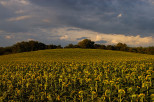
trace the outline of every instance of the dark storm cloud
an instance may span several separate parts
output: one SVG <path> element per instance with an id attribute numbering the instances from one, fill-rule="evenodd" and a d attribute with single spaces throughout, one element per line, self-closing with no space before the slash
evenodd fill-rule
<path id="1" fill-rule="evenodd" d="M 103 33 L 113 33 L 129 35 L 129 34 L 136 35 L 141 34 L 143 37 L 145 33 L 151 36 L 154 32 L 153 28 L 154 22 L 154 13 L 152 13 L 154 9 L 154 5 L 153 5 L 149 2 L 146 0 L 132 0 L 134 1 L 126 0 L 29 0 L 33 3 L 44 7 L 48 7 L 48 9 L 54 9 L 60 22 L 67 25 L 81 28 L 88 29 Z M 121 14 L 121 17 L 118 17 L 119 14 Z"/>
<path id="2" fill-rule="evenodd" d="M 25 32 L 30 28 L 24 24 L 26 24 L 26 22 L 9 22 L 6 20 L 12 17 L 16 16 L 15 12 L 14 14 L 15 11 L 11 10 L 4 6 L 0 4 L 0 30 L 3 30 L 9 32 Z"/>
<path id="3" fill-rule="evenodd" d="M 44 10 L 39 7 L 35 6 L 32 6 L 32 4 L 28 5 L 21 4 L 20 1 L 21 0 L 16 0 L 16 2 L 15 2 L 11 0 L 2 0 L 1 2 L 0 0 L 0 30 L 4 30 L 4 31 L 12 33 L 27 32 L 35 32 L 34 29 L 40 28 L 44 28 L 53 27 L 50 23 L 43 22 L 42 20 L 47 17 L 48 17 L 48 13 L 43 11 Z M 2 2 L 4 2 L 4 5 L 1 3 Z M 53 25 L 55 26 L 54 27 L 57 27 L 57 25 Z M 25 20 L 24 17 L 27 17 Z"/>
<path id="4" fill-rule="evenodd" d="M 15 0 L 15 2 L 12 0 L 0 0 L 0 30 L 4 31 L 4 32 L 19 36 L 21 41 L 27 39 L 35 39 L 41 41 L 50 42 L 45 39 L 51 38 L 55 43 L 60 42 L 59 37 L 66 35 L 68 35 L 68 32 L 71 32 L 72 36 L 68 36 L 70 37 L 74 36 L 74 39 L 85 37 L 89 37 L 87 33 L 88 29 L 90 31 L 107 34 L 120 34 L 129 36 L 133 36 L 140 35 L 141 37 L 154 36 L 154 12 L 153 14 L 154 8 L 154 4 L 153 0 Z M 76 32 L 83 32 L 84 29 L 87 36 L 83 35 L 84 36 L 78 36 L 72 34 Z M 5 37 L 0 35 L 0 40 Z M 65 27 L 69 29 L 63 30 L 61 28 L 66 28 Z M 58 37 L 51 37 L 56 35 L 57 33 Z M 14 42 L 19 39 L 14 38 Z M 16 12 L 20 10 L 24 12 Z M 62 32 L 58 32 L 59 28 Z M 35 35 L 27 35 L 30 33 Z M 54 32 L 55 29 L 57 29 L 57 32 Z M 98 35 L 96 33 L 92 35 Z M 65 40 L 61 42 L 67 42 Z"/>
<path id="5" fill-rule="evenodd" d="M 4 30 L 11 31 L 16 31 L 18 29 L 19 31 L 18 27 L 14 26 L 17 24 L 8 23 L 7 24 L 6 19 L 8 19 L 8 18 L 13 16 L 15 14 L 13 13 L 9 10 L 7 8 L 3 7 L 4 6 L 0 4 L 0 30 Z M 22 31 L 22 30 L 21 29 L 21 31 Z M 16 29 L 16 30 L 15 30 L 15 29 Z"/>
<path id="6" fill-rule="evenodd" d="M 0 20 L 2 20 L 3 18 L 3 20 L 7 18 L 8 17 L 12 16 L 12 13 L 6 8 L 4 8 L 0 3 Z"/>

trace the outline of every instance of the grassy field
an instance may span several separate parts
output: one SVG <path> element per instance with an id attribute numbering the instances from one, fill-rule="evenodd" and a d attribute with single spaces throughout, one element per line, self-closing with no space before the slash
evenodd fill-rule
<path id="1" fill-rule="evenodd" d="M 98 102 L 130 102 L 130 101 L 134 102 L 138 101 L 143 102 L 149 102 L 154 97 L 151 91 L 152 89 L 152 75 L 154 67 L 154 55 L 139 54 L 126 52 L 115 51 L 92 49 L 55 49 L 53 50 L 46 50 L 22 53 L 7 55 L 0 56 L 0 101 L 49 101 L 54 102 L 59 101 L 72 102 L 89 102 L 93 101 Z"/>

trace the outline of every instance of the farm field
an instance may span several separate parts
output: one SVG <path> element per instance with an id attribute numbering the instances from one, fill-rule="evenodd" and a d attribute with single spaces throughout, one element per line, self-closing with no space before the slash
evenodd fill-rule
<path id="1" fill-rule="evenodd" d="M 125 52 L 105 50 L 93 49 L 55 49 L 51 50 L 44 50 L 14 54 L 0 56 L 0 101 L 39 101 L 62 102 L 125 102 L 149 102 L 153 100 L 154 94 L 152 94 L 153 88 L 153 79 L 154 59 L 154 55 L 141 54 Z"/>

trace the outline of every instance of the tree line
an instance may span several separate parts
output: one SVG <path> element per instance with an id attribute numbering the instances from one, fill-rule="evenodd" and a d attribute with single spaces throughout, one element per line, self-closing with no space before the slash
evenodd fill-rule
<path id="1" fill-rule="evenodd" d="M 51 49 L 62 48 L 61 45 L 56 46 L 58 45 L 47 45 L 43 43 L 36 41 L 27 41 L 29 42 L 21 41 L 23 42 L 19 42 L 11 46 L 7 47 L 0 47 L 0 55 L 2 55 L 14 53 L 19 53 L 24 52 L 35 51 L 40 50 Z"/>
<path id="2" fill-rule="evenodd" d="M 65 48 L 83 48 L 98 49 L 113 50 L 121 51 L 132 52 L 146 54 L 150 54 L 154 55 L 154 46 L 148 47 L 130 47 L 123 43 L 121 43 L 119 42 L 118 44 L 114 45 L 107 45 L 99 44 L 95 44 L 95 42 L 88 39 L 85 39 L 81 41 L 76 45 L 70 44 L 64 47 Z"/>
<path id="3" fill-rule="evenodd" d="M 107 45 L 99 44 L 95 44 L 95 42 L 90 40 L 91 39 L 85 39 L 77 43 L 76 45 L 70 44 L 64 47 L 65 48 L 78 48 L 93 49 L 97 49 L 114 50 L 121 51 L 132 52 L 146 54 L 150 54 L 154 55 L 154 46 L 148 47 L 130 47 L 123 43 L 119 43 L 115 45 Z M 36 41 L 27 41 L 29 42 L 21 41 L 23 42 L 19 42 L 9 47 L 0 47 L 0 55 L 2 55 L 14 53 L 26 52 L 33 51 L 48 49 L 53 49 L 64 48 L 62 47 L 60 46 L 62 45 L 56 45 L 50 44 L 52 45 L 47 45 L 43 43 Z"/>

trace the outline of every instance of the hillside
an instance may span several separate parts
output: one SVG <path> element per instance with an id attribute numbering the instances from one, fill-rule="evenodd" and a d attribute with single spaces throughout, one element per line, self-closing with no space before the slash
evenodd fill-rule
<path id="1" fill-rule="evenodd" d="M 73 62 L 71 61 L 80 62 L 93 62 L 110 61 L 122 61 L 141 60 L 154 59 L 154 55 L 150 55 L 144 54 L 134 53 L 118 51 L 105 50 L 99 49 L 53 49 L 49 50 L 44 50 L 28 52 L 13 54 L 0 56 L 0 58 L 1 62 L 10 61 L 18 61 L 22 62 L 26 61 L 30 62 L 41 61 L 46 61 L 50 62 L 54 61 L 63 62 Z"/>
<path id="2" fill-rule="evenodd" d="M 130 101 L 134 102 L 138 101 L 143 102 L 150 102 L 153 97 L 153 75 L 152 75 L 154 67 L 154 55 L 139 54 L 127 52 L 113 51 L 108 50 L 88 49 L 54 49 L 52 50 L 44 50 L 14 54 L 0 56 L 0 101 L 37 101 L 64 102 L 89 102 L 93 101 L 100 102 L 111 102 L 109 101 L 118 102 L 130 102 Z"/>

